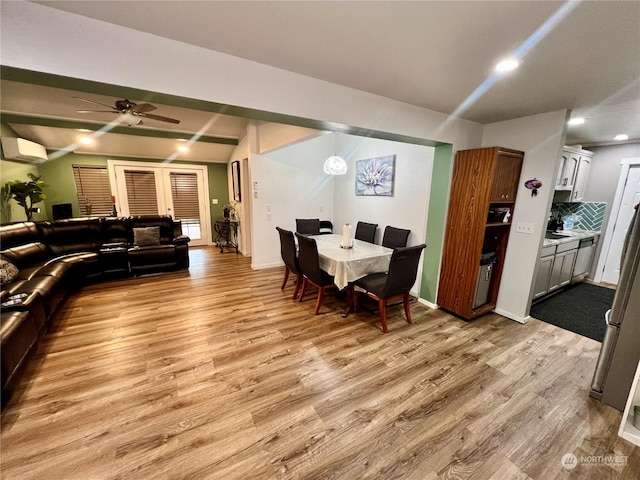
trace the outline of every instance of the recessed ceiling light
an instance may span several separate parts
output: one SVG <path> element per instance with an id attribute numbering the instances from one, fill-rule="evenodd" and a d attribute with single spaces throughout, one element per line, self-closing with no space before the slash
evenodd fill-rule
<path id="1" fill-rule="evenodd" d="M 572 118 L 566 123 L 571 126 L 581 125 L 585 123 L 586 121 L 587 120 L 583 117 L 574 117 L 576 118 Z"/>
<path id="2" fill-rule="evenodd" d="M 187 142 L 188 140 L 183 138 L 179 138 L 178 140 L 177 138 L 177 141 L 182 142 Z"/>
<path id="3" fill-rule="evenodd" d="M 83 128 L 80 128 L 78 129 L 75 130 L 82 133 L 88 133 L 92 132 L 92 130 Z"/>
<path id="4" fill-rule="evenodd" d="M 85 136 L 79 138 L 79 140 L 81 144 L 88 145 L 92 144 L 94 142 L 93 138 Z"/>
<path id="5" fill-rule="evenodd" d="M 510 58 L 512 59 L 507 59 L 500 62 L 496 65 L 495 70 L 497 72 L 502 73 L 514 70 L 515 69 L 520 65 L 520 63 L 518 59 Z"/>
<path id="6" fill-rule="evenodd" d="M 183 145 L 181 146 L 179 146 L 178 149 L 180 152 L 185 153 L 189 151 L 188 147 Z"/>
<path id="7" fill-rule="evenodd" d="M 628 140 L 628 135 L 626 134 L 619 134 L 614 137 L 614 140 L 619 141 L 623 141 Z"/>

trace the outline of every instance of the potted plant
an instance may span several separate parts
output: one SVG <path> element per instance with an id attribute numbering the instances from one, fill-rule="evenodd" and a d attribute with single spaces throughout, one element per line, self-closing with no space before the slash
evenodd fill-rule
<path id="1" fill-rule="evenodd" d="M 235 200 L 233 200 L 227 205 L 223 205 L 223 217 L 227 220 L 236 221 L 237 208 L 238 204 Z"/>
<path id="2" fill-rule="evenodd" d="M 7 181 L 0 189 L 0 223 L 7 224 L 11 222 L 11 207 L 10 202 L 11 198 L 11 191 L 9 183 Z"/>
<path id="3" fill-rule="evenodd" d="M 33 205 L 42 201 L 47 198 L 42 189 L 49 186 L 41 179 L 41 176 L 31 173 L 26 174 L 31 180 L 26 182 L 18 180 L 8 182 L 11 196 L 18 204 L 24 208 L 27 219 L 27 221 L 32 221 L 34 211 L 39 211 L 39 209 L 33 207 Z"/>

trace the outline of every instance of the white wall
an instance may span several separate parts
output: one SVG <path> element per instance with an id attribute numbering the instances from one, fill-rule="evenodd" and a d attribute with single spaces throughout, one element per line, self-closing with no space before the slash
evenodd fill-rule
<path id="1" fill-rule="evenodd" d="M 238 243 L 239 250 L 246 256 L 252 256 L 251 245 L 252 232 L 250 224 L 246 220 L 250 217 L 251 197 L 249 189 L 247 188 L 249 184 L 248 179 L 250 174 L 245 167 L 243 160 L 250 157 L 249 140 L 247 134 L 246 136 L 239 140 L 238 145 L 234 147 L 229 158 L 227 167 L 229 200 L 233 200 L 232 178 L 231 163 L 236 160 L 240 162 L 241 194 L 241 202 L 238 203 L 237 213 L 240 224 Z"/>
<path id="2" fill-rule="evenodd" d="M 567 111 L 562 110 L 485 125 L 482 140 L 482 146 L 501 146 L 526 152 L 519 185 L 509 241 L 496 309 L 497 312 L 515 320 L 523 322 L 527 320 L 531 303 L 531 289 L 537 266 L 537 260 L 544 238 L 548 214 L 552 202 L 559 161 L 565 138 Z M 535 198 L 524 186 L 524 181 L 535 178 L 543 181 L 543 186 Z M 516 226 L 520 223 L 531 223 L 534 227 L 533 235 L 516 232 Z"/>
<path id="3" fill-rule="evenodd" d="M 253 194 L 253 225 L 254 237 L 252 263 L 252 268 L 263 268 L 281 264 L 280 247 L 276 226 L 296 231 L 295 218 L 312 218 L 329 219 L 333 213 L 334 177 L 323 173 L 323 165 L 328 155 L 333 154 L 334 142 L 331 135 L 324 135 L 307 141 L 273 151 L 265 155 L 251 154 L 252 182 L 258 182 L 257 198 Z"/>
<path id="4" fill-rule="evenodd" d="M 334 177 L 334 228 L 339 230 L 344 223 L 350 223 L 354 229 L 358 220 L 379 224 L 376 243 L 381 243 L 384 228 L 388 225 L 412 230 L 407 245 L 416 245 L 424 242 L 426 229 L 426 220 L 435 148 L 361 137 L 338 135 L 338 150 L 346 160 L 348 167 L 347 175 Z M 394 192 L 392 197 L 355 196 L 355 165 L 357 160 L 396 154 Z"/>

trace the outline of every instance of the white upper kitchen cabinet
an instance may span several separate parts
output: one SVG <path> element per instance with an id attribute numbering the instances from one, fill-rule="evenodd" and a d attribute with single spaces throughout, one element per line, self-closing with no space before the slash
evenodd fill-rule
<path id="1" fill-rule="evenodd" d="M 565 146 L 562 153 L 561 162 L 555 188 L 556 192 L 555 201 L 574 202 L 580 202 L 584 197 L 593 152 L 574 147 Z"/>

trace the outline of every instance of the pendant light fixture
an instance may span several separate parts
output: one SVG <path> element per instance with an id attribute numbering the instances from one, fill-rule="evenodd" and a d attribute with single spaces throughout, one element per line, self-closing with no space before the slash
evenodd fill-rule
<path id="1" fill-rule="evenodd" d="M 344 159 L 337 155 L 337 141 L 336 134 L 334 131 L 334 154 L 327 159 L 324 164 L 324 173 L 331 175 L 342 175 L 346 174 L 347 170 L 347 165 Z"/>

